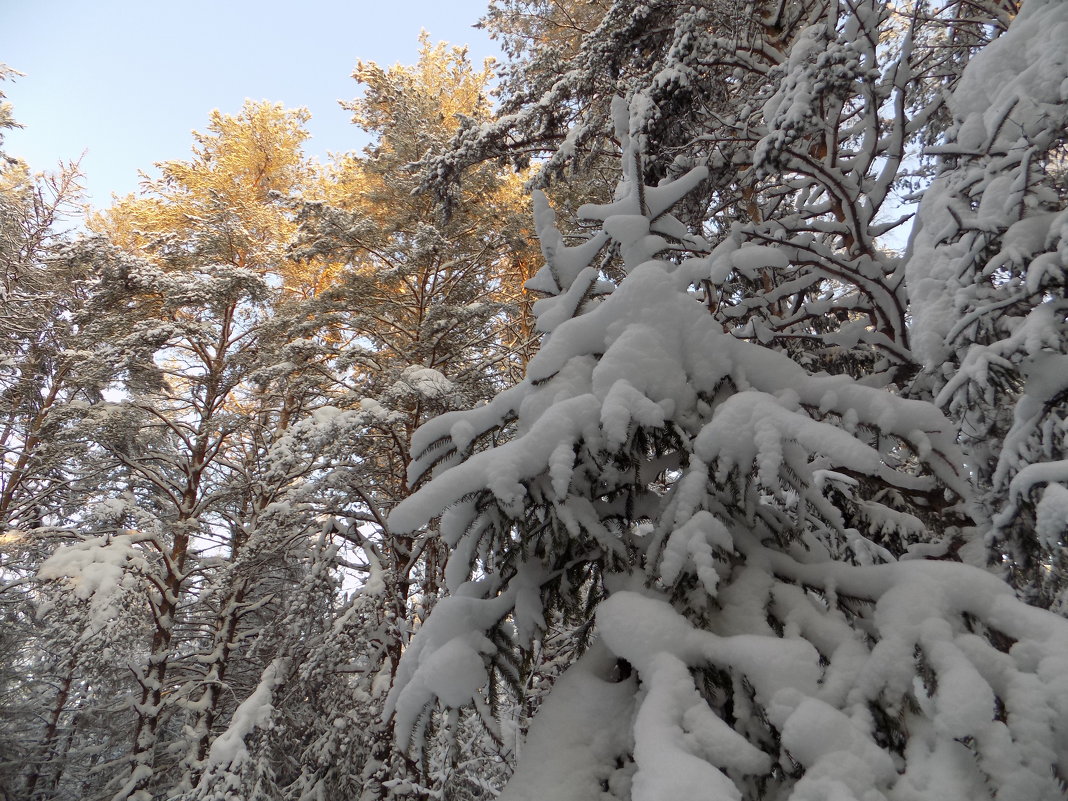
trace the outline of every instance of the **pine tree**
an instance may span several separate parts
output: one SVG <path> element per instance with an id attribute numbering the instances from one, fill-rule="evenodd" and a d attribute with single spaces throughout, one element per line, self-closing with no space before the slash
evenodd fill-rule
<path id="1" fill-rule="evenodd" d="M 94 736 L 102 757 L 72 750 L 64 786 L 40 789 L 43 799 L 71 793 L 118 798 L 312 797 L 382 791 L 394 760 L 418 787 L 446 783 L 444 754 L 435 773 L 392 755 L 389 732 L 376 719 L 404 643 L 440 587 L 440 552 L 433 544 L 392 536 L 385 515 L 406 493 L 407 440 L 415 426 L 436 413 L 470 405 L 498 388 L 527 359 L 530 339 L 516 296 L 528 264 L 516 177 L 488 171 L 459 213 L 437 231 L 431 201 L 408 196 L 418 178 L 396 179 L 417 148 L 444 145 L 461 111 L 484 116 L 487 71 L 473 72 L 461 51 L 426 44 L 417 68 L 359 66 L 370 92 L 351 108 L 378 140 L 367 154 L 319 171 L 300 157 L 306 113 L 251 102 L 236 116 L 213 113 L 207 134 L 197 134 L 192 160 L 160 164 L 162 177 L 89 221 L 103 236 L 83 241 L 61 263 L 90 277 L 94 293 L 78 314 L 77 354 L 96 367 L 96 395 L 62 406 L 61 420 L 86 450 L 65 465 L 79 486 L 82 514 L 65 522 L 65 546 L 45 552 L 36 602 L 50 624 L 37 638 L 72 658 L 41 669 L 56 681 L 93 693 L 64 692 L 64 716 L 108 721 Z M 93 653 L 108 652 L 122 667 L 117 673 Z M 119 613 L 128 626 L 102 624 Z M 120 721 L 134 722 L 133 744 Z M 288 248 L 300 224 L 303 240 Z"/>
<path id="2" fill-rule="evenodd" d="M 36 605 L 32 578 L 67 524 L 81 510 L 82 494 L 74 484 L 73 463 L 84 455 L 85 445 L 64 425 L 63 407 L 95 396 L 101 377 L 76 350 L 77 316 L 91 294 L 91 281 L 61 258 L 70 241 L 63 229 L 65 218 L 80 202 L 78 164 L 61 165 L 56 172 L 32 175 L 27 165 L 0 152 L 0 460 L 0 648 L 4 667 L 0 671 L 0 706 L 5 712 L 0 732 L 0 790 L 5 797 L 33 797 L 59 784 L 80 723 L 71 710 L 81 692 L 74 671 L 77 649 L 68 631 L 62 647 L 47 652 L 39 648 L 41 631 L 47 624 Z M 15 126 L 8 103 L 0 103 L 0 145 L 4 129 Z M 0 81 L 16 74 L 0 65 Z"/>
<path id="3" fill-rule="evenodd" d="M 304 462 L 286 435 L 298 419 L 329 404 L 332 375 L 305 329 L 301 305 L 328 277 L 328 269 L 315 274 L 285 257 L 284 246 L 295 225 L 271 195 L 311 186 L 315 175 L 300 154 L 305 114 L 266 104 L 248 104 L 239 116 L 213 115 L 209 135 L 198 135 L 193 160 L 162 165 L 163 179 L 91 221 L 110 238 L 87 239 L 64 262 L 94 278 L 94 294 L 74 318 L 79 325 L 78 352 L 106 376 L 89 402 L 68 403 L 62 412 L 69 426 L 89 446 L 84 457 L 67 465 L 82 490 L 85 513 L 67 523 L 76 541 L 56 550 L 37 572 L 72 609 L 85 600 L 86 645 L 123 654 L 127 680 L 111 683 L 109 704 L 124 706 L 135 722 L 132 746 L 123 749 L 111 742 L 111 764 L 97 766 L 90 791 L 127 799 L 192 790 L 205 766 L 211 744 L 243 697 L 252 694 L 270 654 L 250 656 L 245 647 L 251 635 L 282 606 L 279 593 L 297 583 L 309 557 L 303 540 L 321 527 L 315 518 L 337 511 L 319 480 L 322 472 L 344 472 L 344 464 L 323 468 L 320 458 L 327 446 L 346 442 L 347 428 L 323 413 L 317 436 L 304 431 Z M 80 681 L 101 686 L 101 677 L 79 662 Z M 132 627 L 102 625 L 120 608 Z"/>
<path id="4" fill-rule="evenodd" d="M 442 151 L 463 117 L 477 122 L 490 116 L 486 96 L 489 68 L 473 69 L 462 49 L 430 44 L 424 35 L 418 64 L 410 67 L 359 63 L 354 77 L 365 85 L 364 97 L 347 105 L 355 122 L 375 137 L 362 158 L 352 157 L 335 166 L 326 200 L 301 206 L 297 256 L 303 259 L 325 258 L 347 264 L 340 281 L 316 300 L 312 314 L 334 344 L 351 398 L 366 416 L 368 431 L 360 441 L 362 470 L 349 489 L 363 499 L 363 517 L 351 519 L 373 579 L 343 617 L 348 621 L 342 632 L 367 651 L 367 666 L 353 680 L 364 697 L 374 698 L 377 710 L 413 629 L 435 602 L 441 586 L 442 551 L 436 541 L 393 532 L 387 514 L 410 493 L 407 475 L 409 437 L 419 425 L 438 414 L 475 405 L 512 380 L 530 354 L 529 309 L 524 310 L 520 287 L 533 261 L 517 175 L 486 165 L 458 195 L 450 217 L 440 217 L 431 197 L 414 195 L 419 175 L 409 166 L 427 152 Z M 409 762 L 393 752 L 391 723 L 366 725 L 362 744 L 346 725 L 333 730 L 329 716 L 309 745 L 305 769 L 297 784 L 307 793 L 356 794 L 366 799 L 440 794 L 449 774 L 441 762 Z M 351 781 L 354 765 L 336 766 L 340 751 L 363 763 L 363 774 L 354 787 L 339 782 Z M 327 653 L 312 659 L 326 667 L 336 657 Z"/>

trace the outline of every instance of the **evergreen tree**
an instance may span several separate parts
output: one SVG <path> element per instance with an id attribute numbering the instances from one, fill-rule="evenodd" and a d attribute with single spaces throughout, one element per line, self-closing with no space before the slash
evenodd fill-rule
<path id="1" fill-rule="evenodd" d="M 129 731 L 107 733 L 109 759 L 89 774 L 83 761 L 78 781 L 91 776 L 81 794 L 131 798 L 184 792 L 196 786 L 214 741 L 273 655 L 249 653 L 248 641 L 278 610 L 312 557 L 307 538 L 322 527 L 316 518 L 339 511 L 321 477 L 345 472 L 344 460 L 325 468 L 321 458 L 328 445 L 349 442 L 346 420 L 325 412 L 304 427 L 299 449 L 287 435 L 297 420 L 328 405 L 332 377 L 301 323 L 301 305 L 323 279 L 285 257 L 284 246 L 294 226 L 270 195 L 311 185 L 314 175 L 300 154 L 305 114 L 266 104 L 250 104 L 236 117 L 214 114 L 209 135 L 198 135 L 193 161 L 162 164 L 163 179 L 91 221 L 110 237 L 84 240 L 64 262 L 93 278 L 93 294 L 73 318 L 78 325 L 77 351 L 102 377 L 93 398 L 63 406 L 61 417 L 87 447 L 83 456 L 67 465 L 86 511 L 68 520 L 66 534 L 76 541 L 54 551 L 37 572 L 57 599 L 57 634 L 76 623 L 67 612 L 83 607 L 81 648 L 109 652 L 123 663 L 123 679 L 78 661 L 78 681 L 110 692 L 106 703 L 126 710 L 135 722 L 131 746 Z M 129 626 L 107 626 L 106 621 L 120 613 Z"/>
<path id="2" fill-rule="evenodd" d="M 75 482 L 74 464 L 84 455 L 85 447 L 64 422 L 63 408 L 97 395 L 100 373 L 77 352 L 78 315 L 93 291 L 87 275 L 61 258 L 69 242 L 62 225 L 81 197 L 77 164 L 61 165 L 57 172 L 31 175 L 28 166 L 0 151 L 0 465 L 0 663 L 0 705 L 5 711 L 0 740 L 0 793 L 6 797 L 36 797 L 59 784 L 79 726 L 74 703 L 82 692 L 72 669 L 79 658 L 75 632 L 64 631 L 62 645 L 51 651 L 40 649 L 40 635 L 47 622 L 35 607 L 32 578 L 64 529 L 80 510 L 83 497 Z M 0 102 L 0 145 L 4 129 L 16 126 L 8 104 Z M 0 64 L 0 81 L 16 74 Z"/>
<path id="3" fill-rule="evenodd" d="M 945 142 L 932 149 L 941 159 L 939 174 L 926 192 L 907 256 L 907 282 L 911 305 L 913 350 L 924 370 L 909 391 L 931 397 L 955 420 L 981 506 L 978 518 L 991 546 L 990 559 L 1029 602 L 1066 611 L 1068 571 L 1064 546 L 1068 521 L 1065 511 L 1065 431 L 1068 403 L 1065 281 L 1068 247 L 1065 209 L 1068 198 L 1064 157 L 1068 143 L 1068 102 L 1056 82 L 1068 76 L 1063 65 L 1063 16 L 1050 4 L 1035 2 L 1027 5 L 1007 35 L 993 43 L 977 57 L 948 103 L 953 122 Z"/>
<path id="4" fill-rule="evenodd" d="M 474 707 L 495 727 L 493 699 L 503 685 L 518 689 L 548 622 L 568 618 L 580 656 L 556 683 L 532 725 L 515 775 L 501 798 L 652 799 L 722 795 L 729 798 L 1055 798 L 1064 796 L 1064 673 L 1068 636 L 1064 619 L 1018 600 L 1011 585 L 987 571 L 982 502 L 988 490 L 958 447 L 959 431 L 920 390 L 908 399 L 880 375 L 880 363 L 848 351 L 838 375 L 809 371 L 754 328 L 726 330 L 706 291 L 735 271 L 789 270 L 807 257 L 794 228 L 775 239 L 745 225 L 711 246 L 668 213 L 714 171 L 703 165 L 655 185 L 646 185 L 639 111 L 618 100 L 613 111 L 625 178 L 614 202 L 579 209 L 602 230 L 575 247 L 566 247 L 544 198 L 535 198 L 545 266 L 529 285 L 547 296 L 534 307 L 544 340 L 522 383 L 480 408 L 444 416 L 423 427 L 413 438 L 413 477 L 424 484 L 389 519 L 395 530 L 413 530 L 442 514 L 441 538 L 452 549 L 445 573 L 451 595 L 439 602 L 405 654 L 387 704 L 401 745 L 418 755 L 434 708 Z M 971 57 L 951 106 L 962 126 L 974 111 L 993 142 L 1006 109 L 1036 97 L 1041 113 L 1028 112 L 1008 137 L 1040 148 L 1002 156 L 984 151 L 945 163 L 935 194 L 924 206 L 908 268 L 891 260 L 895 292 L 908 269 L 919 278 L 962 274 L 915 262 L 925 240 L 955 252 L 964 227 L 938 225 L 948 191 L 980 192 L 1002 204 L 1015 175 L 1023 198 L 1029 158 L 1048 153 L 1062 131 L 1063 39 L 1065 6 L 1040 0 L 1026 4 L 1003 39 Z M 1058 252 L 1054 223 L 1064 203 L 1039 185 L 1019 216 L 1038 228 L 1041 248 L 999 258 L 971 294 L 925 294 L 915 308 L 934 312 L 918 333 L 939 345 L 941 304 L 960 302 L 955 318 L 974 325 L 973 297 L 1000 288 L 996 270 L 1015 257 L 1037 282 Z M 844 28 L 818 25 L 796 35 L 769 97 L 787 102 L 840 35 L 868 41 L 887 11 L 878 4 L 860 4 L 845 12 Z M 834 250 L 816 248 L 819 265 L 849 255 L 860 280 L 887 281 L 836 225 L 833 191 L 806 225 L 824 220 L 836 238 Z M 1017 499 L 1049 481 L 1032 533 L 1060 531 L 1055 461 L 1016 481 Z M 1065 322 L 1054 292 L 1037 286 L 1031 300 L 1053 315 L 1027 354 L 1055 361 Z M 1043 378 L 1030 384 L 1052 421 L 1060 420 L 1060 380 Z M 788 127 L 771 101 L 758 149 L 768 154 Z M 988 78 L 1002 72 L 1025 77 L 1008 82 L 1003 106 L 986 100 Z M 853 186 L 857 201 L 877 208 L 883 188 L 878 181 Z M 987 190 L 975 172 L 1007 157 Z M 615 251 L 622 259 L 613 281 L 598 254 Z M 1014 446 L 1016 474 L 1040 447 Z M 796 149 L 767 170 L 798 171 Z M 1025 327 L 980 306 L 1009 333 Z M 885 334 L 868 305 L 863 330 Z M 876 151 L 859 149 L 849 159 L 863 162 Z M 898 341 L 910 334 L 903 309 Z"/>
<path id="5" fill-rule="evenodd" d="M 366 86 L 363 97 L 347 105 L 355 122 L 375 137 L 363 155 L 336 164 L 324 201 L 302 205 L 296 257 L 344 262 L 343 277 L 308 308 L 334 346 L 351 401 L 357 403 L 369 426 L 360 441 L 361 472 L 348 489 L 361 500 L 363 515 L 349 520 L 372 579 L 341 616 L 347 622 L 336 633 L 360 644 L 362 669 L 351 678 L 362 698 L 371 699 L 373 713 L 354 713 L 353 691 L 330 696 L 335 712 L 317 722 L 319 733 L 310 738 L 302 773 L 293 791 L 376 798 L 441 793 L 449 775 L 443 762 L 409 762 L 393 751 L 391 723 L 374 721 L 412 631 L 435 601 L 441 587 L 442 549 L 435 540 L 393 532 L 387 514 L 410 492 L 407 473 L 411 432 L 434 415 L 475 405 L 512 380 L 530 354 L 529 309 L 524 309 L 520 288 L 533 262 L 519 181 L 513 173 L 486 166 L 458 196 L 450 218 L 440 218 L 431 198 L 414 195 L 419 175 L 409 166 L 426 152 L 442 151 L 462 119 L 487 120 L 489 68 L 473 69 L 462 49 L 430 44 L 424 36 L 418 64 L 410 67 L 359 63 L 354 77 Z M 332 651 L 311 658 L 323 671 L 337 659 L 331 640 L 317 644 Z M 361 720 L 362 737 L 330 720 Z M 338 753 L 348 753 L 349 764 L 339 767 Z"/>

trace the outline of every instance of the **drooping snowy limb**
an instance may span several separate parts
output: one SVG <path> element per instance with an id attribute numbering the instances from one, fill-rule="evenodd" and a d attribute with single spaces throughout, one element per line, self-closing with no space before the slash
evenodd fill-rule
<path id="1" fill-rule="evenodd" d="M 273 710 L 271 702 L 273 694 L 286 668 L 285 659 L 273 661 L 263 673 L 259 684 L 253 693 L 239 704 L 226 731 L 215 739 L 210 750 L 210 759 L 212 764 L 232 768 L 247 760 L 249 756 L 244 740 L 255 729 L 266 724 Z"/>
<path id="2" fill-rule="evenodd" d="M 693 455 L 713 466 L 724 479 L 736 473 L 743 489 L 754 467 L 767 490 L 781 493 L 791 489 L 819 504 L 815 470 L 825 470 L 881 482 L 898 492 L 934 498 L 942 486 L 963 495 L 964 483 L 956 473 L 959 461 L 948 422 L 930 405 L 901 399 L 842 377 L 810 376 L 787 357 L 727 335 L 688 292 L 687 263 L 648 262 L 631 273 L 615 292 L 592 310 L 557 327 L 531 362 L 524 384 L 497 399 L 520 414 L 515 438 L 497 448 L 477 453 L 434 480 L 394 512 L 393 525 L 413 529 L 425 513 L 490 488 L 494 502 L 506 513 L 520 510 L 527 497 L 567 514 L 579 493 L 568 484 L 583 473 L 583 459 L 638 448 L 647 435 L 685 438 L 673 451 L 639 457 L 650 479 L 663 470 L 683 468 Z M 426 426 L 414 443 L 427 443 L 412 467 L 417 472 L 433 461 L 441 443 L 465 416 L 480 422 L 464 431 L 477 431 L 496 411 L 493 404 L 466 415 L 446 416 Z M 460 538 L 464 532 L 455 519 L 479 513 L 480 500 L 468 500 L 445 523 L 445 536 Z M 605 496 L 621 490 L 641 468 L 620 465 L 618 477 L 604 489 Z M 743 508 L 752 498 L 743 493 L 736 503 Z M 842 519 L 828 523 L 846 528 Z"/>
<path id="3" fill-rule="evenodd" d="M 760 797 L 774 784 L 792 786 L 792 800 L 834 797 L 1043 799 L 1062 797 L 1065 679 L 1068 633 L 1062 619 L 1017 601 L 1007 584 L 977 568 L 952 563 L 908 562 L 870 567 L 798 561 L 741 533 L 734 539 L 743 558 L 720 590 L 718 607 L 698 629 L 668 599 L 646 591 L 615 592 L 598 610 L 598 627 L 606 648 L 634 666 L 642 689 L 633 693 L 634 777 L 630 798 L 650 801 L 680 791 L 721 784 L 724 798 Z M 510 797 L 526 798 L 518 785 Z"/>
<path id="4" fill-rule="evenodd" d="M 245 739 L 253 732 L 268 723 L 274 710 L 273 705 L 274 695 L 288 669 L 287 661 L 283 658 L 273 661 L 262 674 L 258 685 L 251 695 L 240 703 L 235 710 L 225 731 L 215 738 L 206 757 L 207 769 L 201 777 L 198 788 L 198 798 L 222 798 L 231 797 L 241 791 L 239 773 L 241 766 L 250 758 Z"/>
<path id="5" fill-rule="evenodd" d="M 1068 120 L 1066 45 L 1068 11 L 1062 3 L 1033 0 L 1024 4 L 1007 34 L 975 56 L 949 101 L 954 123 L 946 143 L 932 149 L 943 157 L 940 173 L 923 199 L 908 254 L 907 269 L 915 349 L 926 369 L 912 393 L 929 392 L 956 420 L 980 498 L 993 562 L 1005 561 L 1014 582 L 1028 598 L 1048 607 L 1064 590 L 1063 546 L 1068 519 L 1058 501 L 1066 477 L 1056 468 L 1063 460 L 1068 401 L 1065 352 L 1068 345 L 1068 306 L 1063 297 L 1068 268 L 1068 227 L 1062 163 Z"/>

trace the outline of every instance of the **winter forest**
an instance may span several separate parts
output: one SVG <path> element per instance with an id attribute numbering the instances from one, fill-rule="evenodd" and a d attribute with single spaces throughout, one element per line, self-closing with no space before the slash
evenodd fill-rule
<path id="1" fill-rule="evenodd" d="M 1068 2 L 1051 0 L 492 0 L 482 20 L 507 57 L 473 66 L 464 51 L 424 37 L 416 65 L 356 64 L 349 113 L 373 144 L 322 163 L 303 156 L 308 112 L 262 101 L 209 115 L 186 160 L 163 163 L 141 191 L 65 224 L 81 202 L 77 164 L 42 174 L 7 156 L 0 163 L 0 797 L 4 801 L 994 801 L 1068 799 Z M 0 130 L 18 125 L 18 108 L 1 105 Z"/>

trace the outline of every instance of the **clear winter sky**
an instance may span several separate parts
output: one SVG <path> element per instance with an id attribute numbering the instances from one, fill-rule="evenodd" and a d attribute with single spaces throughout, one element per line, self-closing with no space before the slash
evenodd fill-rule
<path id="1" fill-rule="evenodd" d="M 368 141 L 336 102 L 357 96 L 358 86 L 350 76 L 358 59 L 386 65 L 416 62 L 420 29 L 426 29 L 433 40 L 467 45 L 474 64 L 500 53 L 484 32 L 471 27 L 485 11 L 484 0 L 7 0 L 0 0 L 0 61 L 26 75 L 0 85 L 24 129 L 6 132 L 4 150 L 25 160 L 35 172 L 54 168 L 59 160 L 73 160 L 88 150 L 82 162 L 93 206 L 108 206 L 112 192 L 122 195 L 138 189 L 138 170 L 151 171 L 152 163 L 189 157 L 192 130 L 205 131 L 211 109 L 237 114 L 246 98 L 307 107 L 312 114 L 306 152 L 324 159 L 327 153 L 361 149 Z"/>

